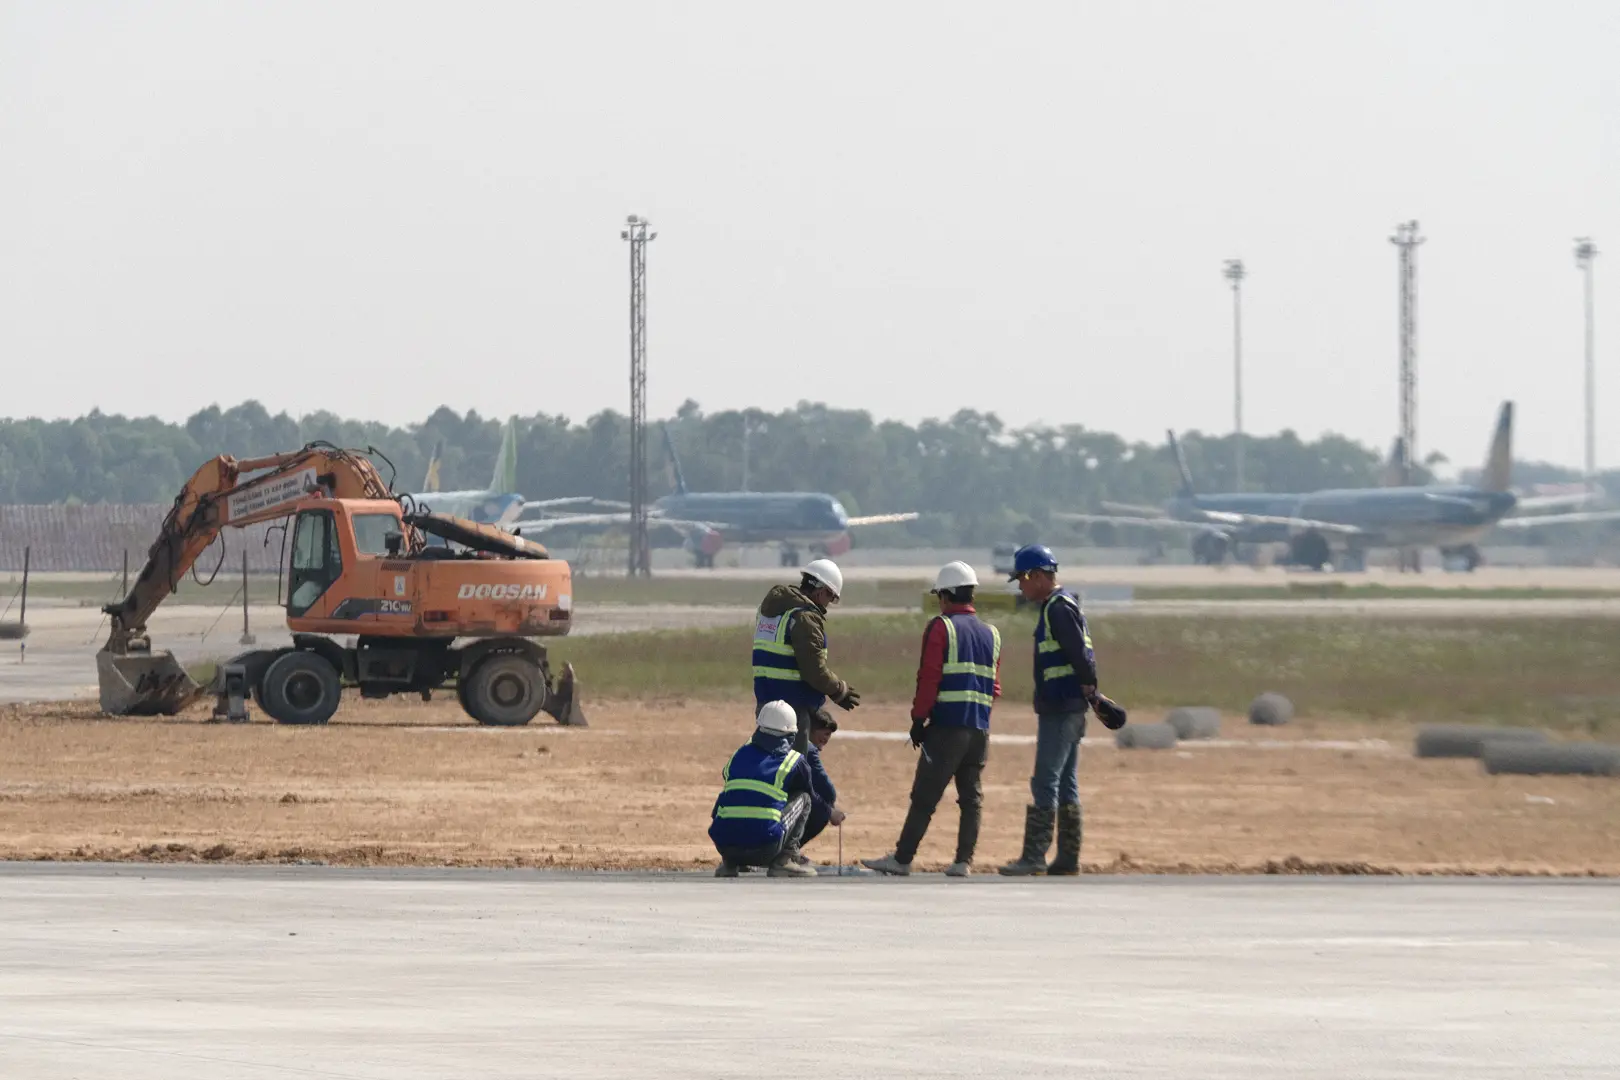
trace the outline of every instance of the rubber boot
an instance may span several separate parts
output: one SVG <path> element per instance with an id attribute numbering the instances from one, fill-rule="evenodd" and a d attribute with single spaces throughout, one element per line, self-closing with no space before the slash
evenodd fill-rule
<path id="1" fill-rule="evenodd" d="M 1029 806 L 1026 810 L 1025 832 L 1022 852 L 1018 860 L 1000 867 L 999 874 L 1013 876 L 1027 876 L 1044 874 L 1046 870 L 1046 853 L 1052 842 L 1053 837 L 1055 813 L 1054 809 Z"/>
<path id="2" fill-rule="evenodd" d="M 1053 876 L 1070 876 L 1080 874 L 1079 859 L 1082 836 L 1082 814 L 1080 804 L 1061 804 L 1057 809 L 1056 829 L 1057 845 L 1055 858 L 1046 868 L 1047 874 Z"/>

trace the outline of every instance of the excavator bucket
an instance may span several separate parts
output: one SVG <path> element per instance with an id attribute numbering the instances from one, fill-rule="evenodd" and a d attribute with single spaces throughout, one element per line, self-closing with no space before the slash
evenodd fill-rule
<path id="1" fill-rule="evenodd" d="M 109 715 L 174 715 L 203 693 L 203 689 L 193 680 L 170 652 L 162 651 L 116 654 L 105 649 L 96 654 L 101 709 Z"/>
<path id="2" fill-rule="evenodd" d="M 588 722 L 579 704 L 579 686 L 571 663 L 565 665 L 561 676 L 557 679 L 555 689 L 549 694 L 543 710 L 557 719 L 560 724 L 566 726 L 588 726 Z"/>

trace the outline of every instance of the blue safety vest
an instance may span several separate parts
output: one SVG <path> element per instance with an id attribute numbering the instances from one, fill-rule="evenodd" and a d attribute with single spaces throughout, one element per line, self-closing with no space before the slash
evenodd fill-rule
<path id="1" fill-rule="evenodd" d="M 789 635 L 793 622 L 806 608 L 793 608 L 779 616 L 767 617 L 757 611 L 752 653 L 752 669 L 757 708 L 772 700 L 781 700 L 799 710 L 812 710 L 823 707 L 827 696 L 804 683 Z"/>
<path id="2" fill-rule="evenodd" d="M 931 722 L 943 726 L 959 726 L 987 730 L 993 705 L 997 665 L 1001 646 L 1000 631 L 971 614 L 963 612 L 936 617 L 946 629 L 947 646 L 938 695 L 930 716 Z"/>
<path id="3" fill-rule="evenodd" d="M 1059 641 L 1052 636 L 1049 611 L 1052 605 L 1058 603 L 1072 604 L 1079 611 L 1079 600 L 1066 590 L 1059 588 L 1042 604 L 1041 615 L 1035 627 L 1035 674 L 1037 699 L 1057 702 L 1078 700 L 1082 698 L 1081 684 L 1070 660 L 1065 654 Z M 1092 643 L 1082 615 L 1081 621 L 1084 645 L 1089 658 L 1092 648 Z"/>
<path id="4" fill-rule="evenodd" d="M 788 799 L 784 784 L 802 759 L 800 752 L 789 749 L 768 752 L 750 742 L 737 750 L 722 772 L 725 783 L 714 809 L 709 835 L 718 848 L 755 848 L 776 844 L 783 838 L 782 818 Z"/>

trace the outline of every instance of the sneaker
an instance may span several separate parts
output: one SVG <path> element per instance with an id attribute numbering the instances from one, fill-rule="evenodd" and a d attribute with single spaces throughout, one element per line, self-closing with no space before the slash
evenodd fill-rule
<path id="1" fill-rule="evenodd" d="M 890 853 L 880 858 L 868 859 L 861 860 L 862 865 L 869 869 L 885 874 L 899 876 L 906 876 L 910 874 L 911 868 L 909 863 L 902 863 L 897 860 L 894 853 Z"/>
<path id="2" fill-rule="evenodd" d="M 793 855 L 793 860 L 801 865 L 809 866 L 813 864 L 811 860 L 801 852 Z"/>
<path id="3" fill-rule="evenodd" d="M 717 867 L 714 876 L 717 878 L 736 878 L 739 874 L 738 866 L 722 861 Z"/>
<path id="4" fill-rule="evenodd" d="M 772 878 L 779 877 L 812 877 L 819 875 L 813 867 L 796 862 L 792 855 L 785 855 L 776 859 L 767 872 L 767 876 Z"/>
<path id="5" fill-rule="evenodd" d="M 951 864 L 945 871 L 946 877 L 956 877 L 958 878 L 970 876 L 971 872 L 971 863 L 961 861 Z"/>

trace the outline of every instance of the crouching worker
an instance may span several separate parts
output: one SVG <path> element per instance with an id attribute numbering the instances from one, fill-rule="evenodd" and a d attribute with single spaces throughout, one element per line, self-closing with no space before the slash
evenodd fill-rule
<path id="1" fill-rule="evenodd" d="M 838 729 L 837 721 L 830 716 L 825 709 L 816 709 L 810 714 L 809 743 L 806 754 L 811 773 L 811 790 L 812 804 L 808 822 L 801 845 L 807 844 L 821 834 L 829 824 L 835 827 L 840 826 L 845 819 L 845 812 L 836 806 L 837 792 L 820 756 Z M 797 861 L 808 864 L 809 860 L 801 854 Z"/>
<path id="2" fill-rule="evenodd" d="M 791 747 L 799 725 L 795 709 L 783 701 L 771 701 L 760 707 L 753 738 L 735 752 L 722 773 L 725 784 L 714 806 L 709 834 L 721 858 L 716 877 L 735 877 L 741 867 L 767 866 L 769 877 L 816 876 L 816 870 L 797 859 L 812 809 L 812 778 L 808 758 Z"/>

